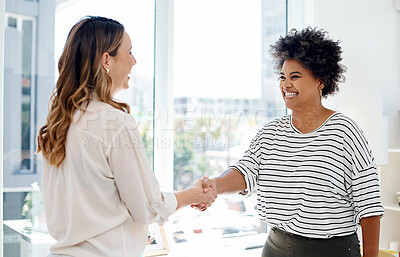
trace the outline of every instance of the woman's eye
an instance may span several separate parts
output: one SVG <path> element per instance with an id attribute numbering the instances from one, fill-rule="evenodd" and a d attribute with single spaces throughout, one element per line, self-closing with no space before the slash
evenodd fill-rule
<path id="1" fill-rule="evenodd" d="M 283 76 L 281 76 L 277 79 L 280 80 L 285 80 L 285 77 Z"/>
<path id="2" fill-rule="evenodd" d="M 293 78 L 291 79 L 296 79 L 301 77 L 297 75 L 295 75 L 291 77 Z"/>

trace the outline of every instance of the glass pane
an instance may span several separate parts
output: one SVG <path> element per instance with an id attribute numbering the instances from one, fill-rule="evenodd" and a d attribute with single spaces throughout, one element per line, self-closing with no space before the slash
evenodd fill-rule
<path id="1" fill-rule="evenodd" d="M 41 182 L 42 156 L 34 154 L 38 129 L 44 124 L 48 109 L 48 101 L 58 75 L 57 65 L 69 31 L 76 22 L 88 13 L 115 19 L 123 24 L 131 38 L 133 46 L 132 52 L 138 62 L 134 67 L 130 82 L 130 89 L 120 93 L 117 98 L 130 104 L 132 114 L 138 123 L 151 163 L 153 156 L 153 128 L 152 117 L 148 117 L 153 110 L 154 39 L 154 1 L 130 0 L 115 0 L 111 6 L 108 0 L 41 1 L 31 0 L 15 4 L 13 0 L 6 0 L 7 25 L 5 29 L 4 84 L 4 129 L 3 156 L 4 206 L 3 210 L 4 224 L 4 257 L 29 256 L 47 256 L 49 246 L 55 242 L 48 234 L 42 208 L 40 188 Z"/>
<path id="2" fill-rule="evenodd" d="M 17 19 L 13 17 L 8 17 L 8 27 L 13 28 L 17 28 Z"/>
<path id="3" fill-rule="evenodd" d="M 28 192 L 32 190 L 31 184 L 41 179 L 35 168 L 34 147 L 34 131 L 36 126 L 35 121 L 36 115 L 33 111 L 33 97 L 37 86 L 36 77 L 36 57 L 34 48 L 37 35 L 35 34 L 37 17 L 27 15 L 29 11 L 21 7 L 21 13 L 13 17 L 15 10 L 6 10 L 6 12 L 13 11 L 13 14 L 7 13 L 8 16 L 9 26 L 5 28 L 4 85 L 4 134 L 3 151 L 4 157 L 3 164 L 3 171 L 4 191 L 3 196 L 4 200 L 3 205 L 3 217 L 5 224 L 10 220 L 22 220 L 27 218 L 27 213 L 24 213 L 22 207 L 25 203 L 30 204 L 27 198 Z M 21 234 L 17 233 L 8 226 L 4 226 L 4 256 L 19 256 L 20 252 L 20 240 Z"/>
<path id="4" fill-rule="evenodd" d="M 268 121 L 282 116 L 286 113 L 268 51 L 270 45 L 286 32 L 286 2 L 277 0 L 252 1 L 242 0 L 174 0 L 174 99 L 175 121 L 174 166 L 174 182 L 175 189 L 185 188 L 204 175 L 217 176 L 226 170 L 228 166 L 240 159 L 259 129 Z M 174 215 L 172 228 L 175 240 L 173 247 L 174 256 L 200 256 L 202 252 L 201 247 L 206 244 L 219 256 L 261 256 L 261 246 L 265 243 L 266 235 L 259 232 L 266 231 L 265 225 L 259 221 L 256 203 L 256 192 L 247 197 L 239 196 L 219 196 L 213 206 L 203 213 L 197 212 L 188 208 Z M 244 250 L 248 248 L 258 248 L 254 250 Z"/>
<path id="5" fill-rule="evenodd" d="M 22 53 L 22 105 L 21 110 L 22 114 L 21 121 L 21 149 L 22 153 L 21 160 L 21 170 L 31 170 L 31 147 L 32 143 L 31 130 L 31 90 L 33 81 L 32 66 L 33 57 L 32 53 L 33 43 L 33 20 L 23 20 L 23 37 L 22 42 L 23 46 Z"/>
<path id="6" fill-rule="evenodd" d="M 32 112 L 31 97 L 31 92 L 35 87 L 34 67 L 35 63 L 34 55 L 32 51 L 35 37 L 33 33 L 35 21 L 33 17 L 8 17 L 16 20 L 15 25 L 18 18 L 22 27 L 18 29 L 12 28 L 5 28 L 5 97 L 4 101 L 5 111 L 5 120 L 4 131 L 5 135 L 4 144 L 4 174 L 9 173 L 13 174 L 14 179 L 10 180 L 4 180 L 4 185 L 7 189 L 10 186 L 26 187 L 27 176 L 23 176 L 17 180 L 18 174 L 32 174 L 35 172 L 32 168 L 33 160 L 33 150 L 32 152 L 33 139 L 32 134 L 34 117 Z"/>

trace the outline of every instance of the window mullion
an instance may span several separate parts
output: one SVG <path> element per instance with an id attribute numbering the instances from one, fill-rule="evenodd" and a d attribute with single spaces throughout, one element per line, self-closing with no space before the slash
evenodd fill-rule
<path id="1" fill-rule="evenodd" d="M 156 0 L 155 4 L 156 8 L 155 35 L 155 56 L 154 108 L 153 114 L 154 124 L 154 172 L 160 184 L 161 190 L 166 191 L 173 191 L 173 154 L 174 142 L 173 91 L 173 34 L 174 29 L 173 25 L 174 17 L 174 0 Z"/>

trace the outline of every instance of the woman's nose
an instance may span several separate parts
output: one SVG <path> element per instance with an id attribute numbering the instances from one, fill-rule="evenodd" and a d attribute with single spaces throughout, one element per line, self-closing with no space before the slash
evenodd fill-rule
<path id="1" fill-rule="evenodd" d="M 289 81 L 285 80 L 287 81 L 284 81 L 282 87 L 284 88 L 288 88 L 292 86 L 292 85 Z"/>
<path id="2" fill-rule="evenodd" d="M 132 56 L 133 58 L 133 64 L 134 66 L 137 62 L 134 56 Z"/>

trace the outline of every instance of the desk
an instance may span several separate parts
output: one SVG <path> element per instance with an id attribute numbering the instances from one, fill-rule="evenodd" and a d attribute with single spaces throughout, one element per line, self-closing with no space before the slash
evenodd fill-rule
<path id="1" fill-rule="evenodd" d="M 262 252 L 262 247 L 268 235 L 264 233 L 260 234 L 255 234 L 223 238 L 219 235 L 208 233 L 207 235 L 197 234 L 199 235 L 194 234 L 188 237 L 188 242 L 176 243 L 172 243 L 172 240 L 169 240 L 170 246 L 170 251 L 166 257 L 202 257 L 206 256 L 211 257 L 220 257 L 224 256 L 237 257 L 260 257 Z M 253 245 L 246 243 L 250 241 L 257 243 Z"/>
<path id="2" fill-rule="evenodd" d="M 49 248 L 52 245 L 56 243 L 56 240 L 46 233 L 32 231 L 32 223 L 28 220 L 8 220 L 3 222 L 5 226 L 6 226 L 20 235 L 20 249 L 21 257 L 45 257 L 50 253 Z"/>

